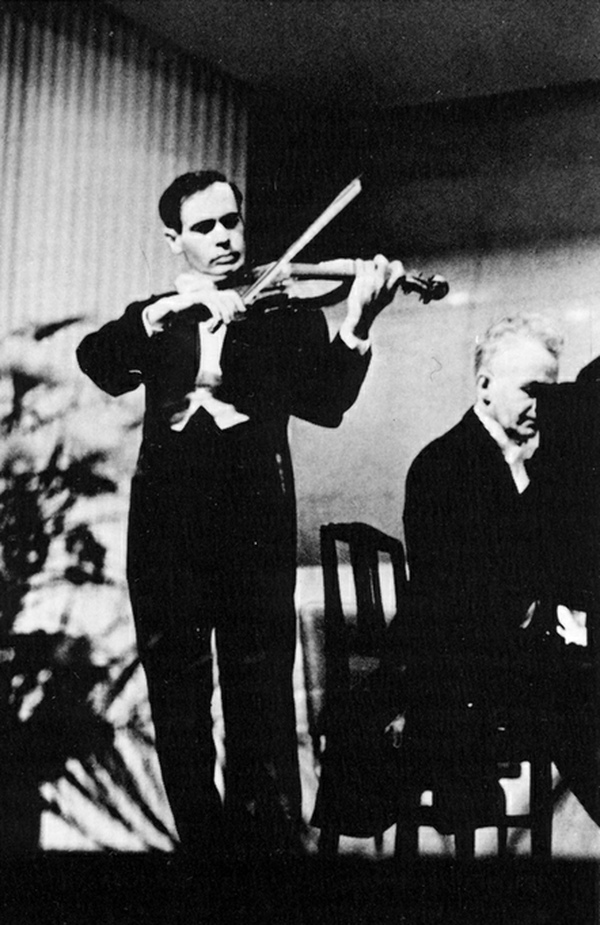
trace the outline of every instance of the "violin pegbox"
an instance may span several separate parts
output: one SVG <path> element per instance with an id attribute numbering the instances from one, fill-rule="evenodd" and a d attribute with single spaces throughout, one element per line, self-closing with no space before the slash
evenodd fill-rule
<path id="1" fill-rule="evenodd" d="M 445 298 L 449 291 L 449 285 L 445 278 L 437 274 L 425 277 L 417 273 L 409 273 L 399 281 L 400 287 L 405 294 L 417 293 L 424 304 L 428 304 L 431 301 L 437 301 Z"/>

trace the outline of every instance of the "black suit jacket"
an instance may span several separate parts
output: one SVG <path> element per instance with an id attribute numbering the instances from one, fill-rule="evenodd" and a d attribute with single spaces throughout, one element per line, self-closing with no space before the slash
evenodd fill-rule
<path id="1" fill-rule="evenodd" d="M 530 463 L 531 484 L 520 495 L 500 449 L 471 409 L 454 428 L 428 445 L 414 460 L 407 477 L 404 521 L 412 594 L 416 601 L 418 614 L 412 629 L 422 645 L 450 653 L 508 652 L 531 602 L 547 598 L 555 583 L 552 565 L 555 555 L 546 517 L 547 502 L 556 487 L 541 448 Z"/>
<path id="2" fill-rule="evenodd" d="M 250 416 L 250 422 L 221 432 L 205 409 L 198 410 L 181 433 L 171 430 L 171 416 L 193 388 L 199 364 L 199 336 L 197 324 L 181 324 L 149 338 L 143 326 L 142 311 L 159 296 L 128 306 L 123 316 L 84 338 L 77 351 L 81 368 L 101 388 L 114 396 L 145 385 L 146 401 L 142 443 L 132 489 L 128 562 L 129 578 L 158 582 L 179 561 L 192 532 L 199 561 L 215 562 L 226 555 L 227 561 L 257 563 L 293 571 L 295 564 L 295 497 L 287 431 L 291 414 L 326 427 L 337 427 L 358 394 L 370 361 L 370 352 L 363 356 L 349 349 L 337 336 L 331 343 L 322 311 L 280 311 L 234 323 L 227 328 L 221 359 L 222 381 L 218 396 Z M 181 518 L 193 507 L 194 522 Z"/>

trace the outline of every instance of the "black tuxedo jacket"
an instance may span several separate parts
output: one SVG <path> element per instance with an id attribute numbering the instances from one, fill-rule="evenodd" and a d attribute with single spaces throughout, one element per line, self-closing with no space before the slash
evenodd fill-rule
<path id="1" fill-rule="evenodd" d="M 182 546 L 193 542 L 199 558 L 211 567 L 221 559 L 293 570 L 295 565 L 295 497 L 287 431 L 291 414 L 326 427 L 337 427 L 358 394 L 370 361 L 370 352 L 363 356 L 349 349 L 338 336 L 331 342 L 322 311 L 278 311 L 262 317 L 248 317 L 227 327 L 221 358 L 222 382 L 218 396 L 249 416 L 250 422 L 221 432 L 205 409 L 199 409 L 180 434 L 170 429 L 171 418 L 193 388 L 200 361 L 198 325 L 182 323 L 149 338 L 142 323 L 142 311 L 159 296 L 128 306 L 123 316 L 84 338 L 77 351 L 81 368 L 102 389 L 114 396 L 145 385 L 146 401 L 142 443 L 132 488 L 128 564 L 130 582 L 144 576 L 155 583 L 186 553 Z"/>
<path id="2" fill-rule="evenodd" d="M 557 553 L 556 539 L 546 515 L 560 495 L 552 464 L 545 458 L 541 446 L 528 465 L 531 482 L 520 495 L 500 449 L 471 409 L 454 428 L 428 445 L 414 460 L 407 477 L 404 521 L 412 594 L 421 605 L 412 630 L 423 646 L 450 653 L 508 653 L 513 642 L 522 636 L 517 632 L 531 602 L 544 600 L 553 594 L 560 595 L 555 568 Z"/>

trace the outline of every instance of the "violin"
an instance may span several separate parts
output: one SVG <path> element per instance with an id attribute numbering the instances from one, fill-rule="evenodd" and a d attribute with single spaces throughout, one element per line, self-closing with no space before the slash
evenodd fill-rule
<path id="1" fill-rule="evenodd" d="M 227 281 L 227 288 L 234 288 L 240 295 L 252 315 L 269 313 L 280 310 L 295 311 L 315 310 L 337 305 L 347 297 L 355 277 L 354 260 L 347 257 L 318 264 L 291 264 L 287 275 L 269 287 L 261 290 L 259 295 L 247 302 L 247 294 L 252 288 L 256 274 L 262 272 L 260 267 L 237 276 L 234 286 L 231 280 Z M 424 304 L 445 298 L 450 286 L 442 276 L 434 275 L 427 277 L 414 273 L 408 273 L 398 280 L 397 287 L 406 295 L 416 293 Z M 175 324 L 204 322 L 212 316 L 205 306 L 199 304 L 167 316 L 165 327 L 170 328 Z M 330 283 L 337 283 L 333 288 Z M 237 320 L 244 320 L 244 315 Z"/>
<path id="2" fill-rule="evenodd" d="M 278 297 L 287 296 L 290 305 L 295 307 L 295 303 L 305 303 L 304 307 L 319 307 L 336 304 L 346 297 L 356 275 L 354 259 L 343 258 L 316 264 L 292 263 L 289 267 L 289 277 L 285 277 L 271 289 L 263 290 L 258 300 L 250 303 L 252 305 L 263 304 L 264 310 L 268 312 L 271 298 L 275 304 Z M 424 304 L 442 299 L 447 295 L 449 288 L 447 281 L 441 276 L 437 275 L 426 277 L 416 273 L 408 273 L 399 279 L 398 286 L 404 294 L 417 293 Z M 342 285 L 324 290 L 322 284 L 337 280 Z M 308 282 L 318 282 L 319 285 L 310 287 Z M 310 294 L 311 288 L 315 294 Z"/>
<path id="3" fill-rule="evenodd" d="M 266 313 L 282 309 L 294 310 L 326 307 L 337 304 L 347 297 L 356 273 L 354 260 L 345 258 L 314 264 L 293 263 L 293 258 L 362 190 L 360 178 L 355 178 L 287 249 L 278 260 L 264 267 L 259 267 L 252 270 L 244 270 L 222 283 L 224 287 L 237 289 L 245 305 L 254 312 Z M 427 277 L 412 273 L 400 278 L 396 285 L 406 294 L 417 293 L 424 304 L 445 298 L 449 290 L 448 282 L 438 274 Z M 210 313 L 205 306 L 197 305 L 167 317 L 165 327 L 171 327 L 175 322 L 192 320 L 196 322 L 209 319 Z M 333 288 L 329 285 L 332 281 L 340 284 Z"/>

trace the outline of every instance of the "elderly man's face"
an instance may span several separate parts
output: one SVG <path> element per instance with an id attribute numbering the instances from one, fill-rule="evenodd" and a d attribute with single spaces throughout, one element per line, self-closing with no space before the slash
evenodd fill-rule
<path id="1" fill-rule="evenodd" d="M 174 253 L 184 255 L 190 267 L 215 281 L 223 280 L 242 266 L 245 256 L 244 228 L 233 191 L 227 182 L 216 182 L 204 190 L 196 192 L 182 202 L 181 209 L 182 233 L 166 232 Z"/>
<path id="2" fill-rule="evenodd" d="M 480 371 L 477 380 L 478 397 L 483 401 L 486 412 L 500 424 L 511 440 L 522 443 L 534 436 L 537 431 L 536 401 L 529 393 L 529 389 L 535 382 L 546 383 L 556 382 L 558 371 L 558 362 L 539 341 L 522 335 L 510 335 L 498 347 L 497 351 Z"/>

